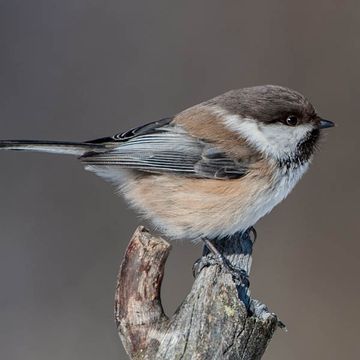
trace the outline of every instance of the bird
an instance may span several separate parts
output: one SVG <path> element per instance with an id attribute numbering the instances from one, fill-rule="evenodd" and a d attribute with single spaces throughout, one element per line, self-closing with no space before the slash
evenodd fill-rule
<path id="1" fill-rule="evenodd" d="M 279 85 L 262 85 L 233 90 L 190 107 L 173 116 L 149 123 L 115 135 L 88 141 L 74 142 L 27 140 L 0 140 L 0 150 L 34 151 L 77 156 L 85 168 L 115 185 L 118 192 L 123 195 L 130 205 L 152 223 L 154 227 L 170 239 L 186 239 L 194 241 L 201 239 L 211 248 L 213 239 L 229 238 L 236 233 L 250 229 L 288 195 L 309 167 L 323 130 L 334 126 L 333 122 L 320 117 L 308 99 L 297 91 Z"/>

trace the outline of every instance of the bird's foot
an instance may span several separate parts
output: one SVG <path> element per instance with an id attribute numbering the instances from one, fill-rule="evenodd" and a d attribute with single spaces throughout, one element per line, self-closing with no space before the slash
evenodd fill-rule
<path id="1" fill-rule="evenodd" d="M 202 240 L 207 248 L 210 252 L 212 256 L 204 256 L 196 261 L 193 267 L 193 275 L 196 277 L 201 271 L 205 267 L 217 265 L 231 275 L 238 292 L 239 298 L 244 304 L 249 314 L 252 315 L 252 312 L 250 308 L 250 304 L 251 300 L 249 294 L 250 294 L 249 289 L 250 283 L 249 278 L 249 274 L 243 269 L 235 266 L 231 264 L 227 258 L 219 252 L 219 251 L 209 239 L 203 238 Z"/>
<path id="2" fill-rule="evenodd" d="M 213 256 L 209 257 L 202 257 L 195 261 L 193 265 L 192 271 L 195 278 L 200 273 L 203 268 L 211 266 L 217 265 L 225 269 L 229 273 L 230 273 L 235 281 L 247 284 L 249 287 L 250 283 L 249 280 L 249 276 L 245 270 L 237 268 L 231 265 L 228 260 L 223 257 L 220 258 Z"/>
<path id="3" fill-rule="evenodd" d="M 218 262 L 212 257 L 211 257 L 204 256 L 198 259 L 197 259 L 193 265 L 192 270 L 194 278 L 196 278 L 198 275 L 204 268 L 216 265 L 218 265 Z"/>
<path id="4" fill-rule="evenodd" d="M 225 269 L 228 273 L 232 275 L 233 279 L 236 283 L 241 283 L 248 288 L 250 286 L 249 277 L 248 273 L 244 269 L 233 266 L 219 251 L 209 239 L 203 238 L 203 241 L 205 245 L 213 255 L 213 259 L 211 261 L 208 257 L 206 258 L 209 263 L 207 266 L 216 264 L 220 266 Z M 207 265 L 203 264 L 203 267 Z M 196 262 L 194 265 L 195 266 Z"/>

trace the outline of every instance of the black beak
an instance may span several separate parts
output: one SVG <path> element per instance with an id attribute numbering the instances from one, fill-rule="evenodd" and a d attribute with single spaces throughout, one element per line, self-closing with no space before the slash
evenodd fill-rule
<path id="1" fill-rule="evenodd" d="M 335 126 L 335 123 L 331 121 L 323 119 L 320 119 L 320 123 L 319 128 L 321 129 L 330 128 Z"/>

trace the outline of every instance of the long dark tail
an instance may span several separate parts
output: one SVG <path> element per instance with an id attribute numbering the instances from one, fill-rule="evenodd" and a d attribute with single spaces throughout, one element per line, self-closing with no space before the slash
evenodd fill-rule
<path id="1" fill-rule="evenodd" d="M 104 146 L 100 144 L 89 143 L 85 142 L 66 142 L 56 141 L 22 140 L 0 140 L 0 150 L 30 151 L 51 153 L 58 154 L 66 154 L 70 155 L 81 156 L 89 152 L 95 152 L 104 150 Z"/>

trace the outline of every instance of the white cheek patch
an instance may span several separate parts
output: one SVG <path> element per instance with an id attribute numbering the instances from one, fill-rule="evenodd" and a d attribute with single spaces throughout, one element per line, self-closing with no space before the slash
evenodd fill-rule
<path id="1" fill-rule="evenodd" d="M 300 141 L 305 138 L 307 133 L 313 129 L 312 125 L 308 124 L 305 124 L 293 127 L 278 123 L 270 124 L 263 124 L 253 119 L 247 118 L 242 118 L 237 115 L 229 115 L 223 114 L 223 121 L 228 128 L 236 132 L 248 141 L 248 143 L 267 155 L 278 158 L 282 158 L 295 152 Z"/>

